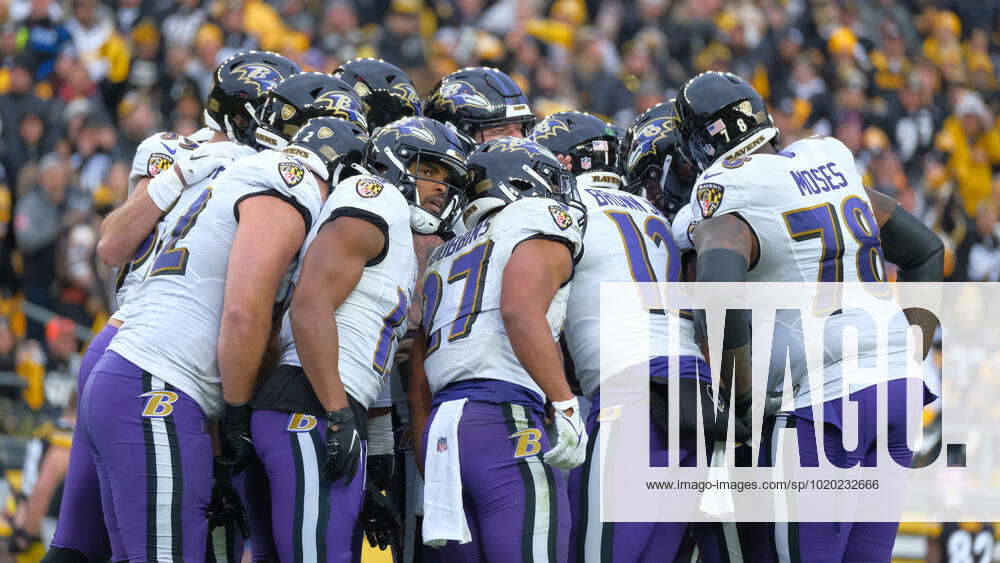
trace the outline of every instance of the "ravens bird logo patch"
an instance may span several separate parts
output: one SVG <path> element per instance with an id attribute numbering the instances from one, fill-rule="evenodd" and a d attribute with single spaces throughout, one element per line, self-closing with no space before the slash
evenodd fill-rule
<path id="1" fill-rule="evenodd" d="M 303 180 L 305 174 L 305 170 L 303 166 L 297 163 L 285 161 L 278 165 L 279 172 L 283 180 L 289 187 L 293 187 L 298 184 Z"/>
<path id="2" fill-rule="evenodd" d="M 356 187 L 357 194 L 364 198 L 373 198 L 379 196 L 384 186 L 380 181 L 368 178 L 358 180 Z"/>
<path id="3" fill-rule="evenodd" d="M 166 154 L 158 152 L 154 152 L 149 156 L 147 164 L 147 175 L 150 177 L 154 177 L 159 173 L 168 169 L 174 164 L 174 159 L 170 156 Z"/>
<path id="4" fill-rule="evenodd" d="M 703 217 L 709 218 L 717 211 L 720 206 L 724 191 L 724 186 L 713 183 L 707 183 L 698 186 L 696 196 Z"/>
<path id="5" fill-rule="evenodd" d="M 566 230 L 573 225 L 573 220 L 567 210 L 560 206 L 553 205 L 548 208 L 556 225 L 562 230 Z"/>

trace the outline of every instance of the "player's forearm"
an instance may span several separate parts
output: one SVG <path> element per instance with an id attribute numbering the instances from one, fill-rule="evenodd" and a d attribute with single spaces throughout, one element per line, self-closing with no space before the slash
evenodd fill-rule
<path id="1" fill-rule="evenodd" d="M 570 399 L 574 396 L 566 380 L 558 344 L 552 339 L 551 331 L 544 311 L 525 308 L 509 307 L 501 312 L 510 343 L 516 356 L 521 364 L 550 401 L 561 401 Z"/>
<path id="2" fill-rule="evenodd" d="M 250 307 L 239 305 L 227 306 L 223 313 L 218 344 L 218 365 L 222 382 L 224 399 L 228 404 L 235 405 L 245 404 L 251 400 L 260 365 L 269 334 L 271 321 L 269 310 L 258 311 Z"/>
<path id="3" fill-rule="evenodd" d="M 293 303 L 290 317 L 293 335 L 300 360 L 306 376 L 324 409 L 329 412 L 339 410 L 348 406 L 347 394 L 339 374 L 339 342 L 333 303 L 306 299 L 298 299 L 297 295 Z"/>
<path id="4" fill-rule="evenodd" d="M 155 204 L 145 191 L 150 179 L 144 178 L 130 197 L 123 205 L 109 214 L 101 224 L 101 237 L 97 246 L 98 257 L 107 265 L 118 266 L 130 260 L 135 254 L 139 246 L 161 219 L 163 213 Z"/>
<path id="5" fill-rule="evenodd" d="M 43 460 L 39 477 L 32 492 L 31 496 L 26 505 L 21 527 L 26 532 L 32 535 L 38 535 L 42 518 L 45 514 L 58 487 L 65 477 L 68 468 L 69 452 L 66 448 L 52 447 Z"/>
<path id="6" fill-rule="evenodd" d="M 407 398 L 410 414 L 410 426 L 413 449 L 418 467 L 423 472 L 422 436 L 432 404 L 432 396 L 423 363 L 426 356 L 426 340 L 422 330 L 418 330 L 412 346 L 409 366 L 410 370 L 408 379 Z"/>

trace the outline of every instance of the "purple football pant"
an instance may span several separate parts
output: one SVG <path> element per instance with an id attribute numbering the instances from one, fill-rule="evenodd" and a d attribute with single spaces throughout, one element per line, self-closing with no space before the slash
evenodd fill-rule
<path id="1" fill-rule="evenodd" d="M 537 413 L 520 405 L 511 403 L 495 404 L 471 401 L 465 404 L 458 430 L 459 449 L 464 509 L 473 541 L 463 545 L 451 541 L 438 550 L 441 562 L 495 561 L 500 562 L 561 562 L 567 560 L 570 518 L 565 479 L 559 470 L 543 463 L 540 455 L 549 449 L 549 442 L 541 420 Z M 427 436 L 436 411 L 435 406 L 428 420 L 421 444 L 427 444 Z M 436 442 L 426 448 L 436 448 Z"/>
<path id="2" fill-rule="evenodd" d="M 83 554 L 91 561 L 105 561 L 111 554 L 111 544 L 105 527 L 100 492 L 100 486 L 89 440 L 77 425 L 74 431 L 68 467 L 56 530 L 51 543 L 53 547 L 77 550 Z M 117 332 L 117 327 L 107 324 L 91 341 L 82 359 L 78 376 L 77 401 L 78 412 L 86 384 L 94 367 Z"/>
<path id="3" fill-rule="evenodd" d="M 115 561 L 202 561 L 206 559 L 207 527 L 205 512 L 211 496 L 212 478 L 212 445 L 203 411 L 194 399 L 111 351 L 107 351 L 96 365 L 82 397 L 79 426 L 90 441 L 99 479 L 104 516 Z"/>
<path id="4" fill-rule="evenodd" d="M 848 561 L 889 562 L 899 522 L 778 522 L 769 525 L 773 561 L 806 561 L 819 563 Z M 908 466 L 913 459 L 906 443 L 906 380 L 900 379 L 888 382 L 888 434 L 880 439 L 887 440 L 889 454 L 895 460 L 877 459 L 876 436 L 878 432 L 876 386 L 868 387 L 851 394 L 850 399 L 856 403 L 859 419 L 857 447 L 852 452 L 844 449 L 841 431 L 837 425 L 826 422 L 823 431 L 824 455 L 838 466 L 848 467 L 859 463 L 863 466 L 892 463 Z M 782 429 L 794 429 L 797 435 L 800 463 L 804 466 L 815 466 L 818 462 L 816 430 L 810 407 L 806 407 L 790 413 L 781 413 L 766 421 L 763 434 L 762 455 L 776 456 L 773 450 Z M 842 400 L 836 399 L 824 404 L 825 420 L 838 419 L 842 413 Z"/>
<path id="5" fill-rule="evenodd" d="M 365 478 L 366 443 L 362 441 L 361 462 L 350 484 L 345 486 L 343 478 L 331 483 L 322 477 L 320 472 L 326 456 L 326 425 L 309 415 L 267 410 L 253 411 L 251 431 L 254 448 L 262 464 L 247 474 L 247 490 L 261 488 L 261 494 L 250 500 L 253 554 L 255 561 L 304 561 L 351 562 L 353 556 L 352 549 L 355 527 L 362 506 Z"/>
<path id="6" fill-rule="evenodd" d="M 572 470 L 569 476 L 569 499 L 572 512 L 572 525 L 569 561 L 592 563 L 672 561 L 686 535 L 688 524 L 684 522 L 601 522 L 600 517 L 601 490 L 599 469 L 600 455 L 599 445 L 601 431 L 614 431 L 614 420 L 598 421 L 601 405 L 596 397 L 586 420 L 589 438 L 587 457 L 583 465 Z M 650 466 L 667 466 L 668 453 L 666 436 L 662 429 L 650 419 Z M 679 458 L 682 466 L 689 457 L 694 448 L 681 448 Z"/>

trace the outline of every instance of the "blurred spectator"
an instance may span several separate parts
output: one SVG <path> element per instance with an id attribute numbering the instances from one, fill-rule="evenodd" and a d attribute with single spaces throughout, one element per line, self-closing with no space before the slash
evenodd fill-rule
<path id="1" fill-rule="evenodd" d="M 162 31 L 168 45 L 185 47 L 191 44 L 199 28 L 206 21 L 206 13 L 200 5 L 200 0 L 179 0 L 168 9 L 162 23 Z"/>
<path id="2" fill-rule="evenodd" d="M 421 0 L 393 0 L 389 12 L 385 17 L 385 26 L 377 42 L 376 49 L 380 57 L 391 63 L 396 65 L 411 74 L 425 64 L 425 56 L 423 48 L 423 41 L 420 35 L 420 21 L 422 6 Z"/>
<path id="3" fill-rule="evenodd" d="M 74 397 L 76 388 L 76 377 L 81 359 L 79 352 L 79 342 L 75 334 L 76 326 L 71 320 L 56 316 L 45 325 L 45 340 L 48 353 L 45 368 L 44 390 L 45 394 L 45 408 L 51 416 L 55 417 L 65 408 L 70 405 L 70 401 Z"/>
<path id="4" fill-rule="evenodd" d="M 69 42 L 71 38 L 68 30 L 54 19 L 50 6 L 50 0 L 30 0 L 30 11 L 23 23 L 21 29 L 26 35 L 25 53 L 29 56 L 30 66 L 34 71 L 36 79 L 44 79 L 52 73 L 56 57 Z"/>
<path id="5" fill-rule="evenodd" d="M 57 248 L 63 221 L 68 217 L 70 182 L 68 167 L 57 155 L 49 154 L 43 158 L 39 166 L 39 183 L 20 198 L 15 208 L 14 225 L 18 249 L 23 257 L 23 274 L 22 279 L 27 300 L 38 305 L 52 309 L 54 304 L 52 291 L 56 273 Z M 29 326 L 29 336 L 41 337 L 36 322 L 33 329 Z"/>
<path id="6" fill-rule="evenodd" d="M 991 202 L 984 201 L 978 207 L 975 218 L 975 229 L 969 254 L 968 269 L 968 279 L 972 281 L 993 282 L 1000 281 L 1000 228 L 997 224 L 997 217 L 996 206 Z"/>
<path id="7" fill-rule="evenodd" d="M 937 149 L 949 154 L 948 165 L 950 173 L 956 178 L 959 191 L 962 195 L 967 213 L 973 215 L 983 199 L 991 195 L 992 167 L 1000 164 L 1000 133 L 980 95 L 972 91 L 965 90 L 959 93 L 954 104 L 953 114 L 945 120 L 941 131 L 937 136 L 935 143 Z"/>

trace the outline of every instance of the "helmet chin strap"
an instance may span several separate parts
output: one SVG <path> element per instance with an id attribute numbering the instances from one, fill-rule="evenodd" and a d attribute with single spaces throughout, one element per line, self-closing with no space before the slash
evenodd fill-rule
<path id="1" fill-rule="evenodd" d="M 436 217 L 419 206 L 420 204 L 410 203 L 410 224 L 412 230 L 420 234 L 434 234 L 438 229 L 441 222 L 440 218 Z"/>

